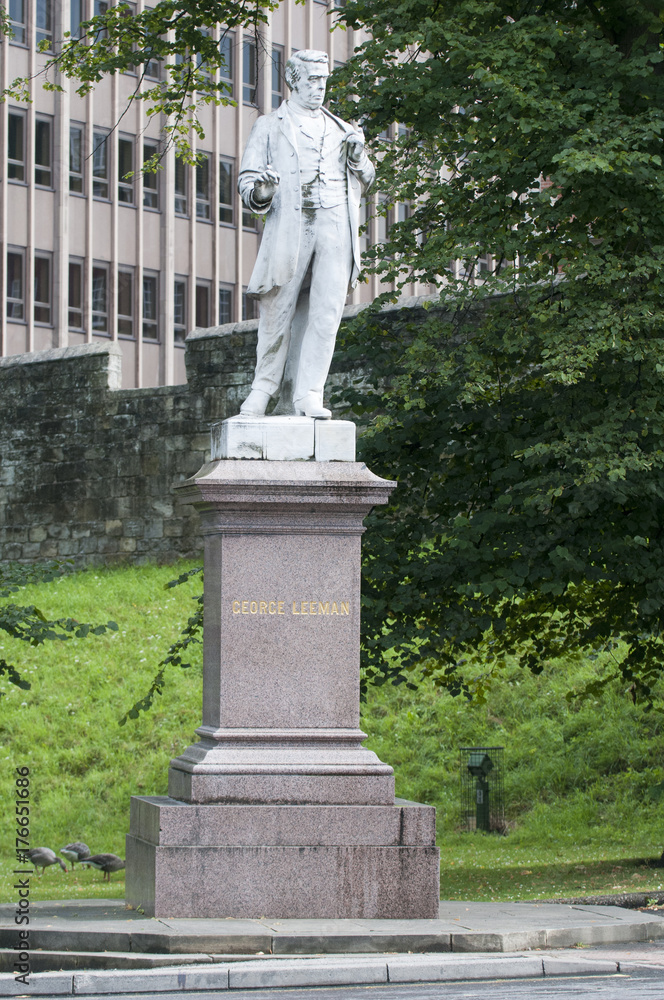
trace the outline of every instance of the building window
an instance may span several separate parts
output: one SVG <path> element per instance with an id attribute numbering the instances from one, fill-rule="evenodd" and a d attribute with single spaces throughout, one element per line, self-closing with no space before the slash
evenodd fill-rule
<path id="1" fill-rule="evenodd" d="M 94 0 L 94 17 L 105 15 L 109 8 L 110 4 L 109 0 Z M 104 28 L 97 30 L 95 37 L 95 41 L 107 37 L 107 30 Z"/>
<path id="2" fill-rule="evenodd" d="M 82 194 L 84 190 L 83 159 L 83 127 L 71 125 L 69 135 L 69 188 L 70 192 Z"/>
<path id="3" fill-rule="evenodd" d="M 143 280 L 143 307 L 142 314 L 143 318 L 142 335 L 144 340 L 158 341 L 158 280 L 156 275 L 144 275 Z"/>
<path id="4" fill-rule="evenodd" d="M 7 252 L 7 318 L 14 320 L 24 320 L 25 316 L 24 252 Z"/>
<path id="5" fill-rule="evenodd" d="M 248 295 L 245 288 L 243 288 L 242 297 L 242 320 L 252 320 L 258 318 L 258 303 L 256 298 Z"/>
<path id="6" fill-rule="evenodd" d="M 8 179 L 25 182 L 25 112 L 11 110 L 8 114 Z"/>
<path id="7" fill-rule="evenodd" d="M 188 215 L 187 195 L 188 165 L 184 160 L 176 156 L 175 160 L 174 183 L 175 190 L 174 203 L 175 214 L 184 216 Z"/>
<path id="8" fill-rule="evenodd" d="M 244 229 L 250 230 L 256 232 L 257 230 L 257 218 L 250 210 L 245 207 L 242 213 L 242 224 Z"/>
<path id="9" fill-rule="evenodd" d="M 196 287 L 195 312 L 195 319 L 196 327 L 203 328 L 209 327 L 210 323 L 210 291 L 209 284 L 198 283 Z"/>
<path id="10" fill-rule="evenodd" d="M 52 123 L 50 119 L 38 118 L 35 121 L 35 148 L 34 152 L 35 164 L 35 185 L 52 188 Z"/>
<path id="11" fill-rule="evenodd" d="M 48 42 L 47 50 L 51 49 L 53 33 L 53 21 L 52 0 L 36 0 L 35 37 L 37 45 L 44 41 Z"/>
<path id="12" fill-rule="evenodd" d="M 221 159 L 219 165 L 219 222 L 233 226 L 234 222 L 234 208 L 235 196 L 233 179 L 234 171 L 234 164 L 232 160 L 226 159 Z"/>
<path id="13" fill-rule="evenodd" d="M 243 45 L 243 103 L 246 105 L 256 105 L 257 91 L 257 53 L 255 41 L 245 39 Z"/>
<path id="14" fill-rule="evenodd" d="M 225 85 L 224 93 L 232 98 L 234 90 L 233 84 L 234 72 L 234 37 L 232 33 L 224 33 L 220 39 L 219 46 L 221 57 L 221 62 L 219 70 L 220 79 Z"/>
<path id="15" fill-rule="evenodd" d="M 51 324 L 51 304 L 52 300 L 51 283 L 51 260 L 49 256 L 35 255 L 34 262 L 34 321 L 38 324 Z"/>
<path id="16" fill-rule="evenodd" d="M 176 278 L 174 282 L 174 342 L 177 344 L 183 344 L 186 338 L 187 332 L 186 291 L 187 284 L 185 278 Z"/>
<path id="17" fill-rule="evenodd" d="M 133 178 L 134 164 L 133 160 L 134 154 L 134 140 L 131 138 L 120 137 L 118 141 L 118 201 L 125 204 L 134 204 L 134 176 Z"/>
<path id="18" fill-rule="evenodd" d="M 10 22 L 13 32 L 13 36 L 10 40 L 12 44 L 26 45 L 26 5 L 25 0 L 9 0 L 9 14 Z"/>
<path id="19" fill-rule="evenodd" d="M 84 19 L 83 14 L 83 0 L 70 0 L 70 35 L 72 39 L 80 39 L 80 28 L 81 24 Z"/>
<path id="20" fill-rule="evenodd" d="M 284 98 L 284 77 L 283 54 L 283 47 L 276 45 L 272 47 L 272 66 L 271 71 L 272 85 L 272 108 L 277 110 Z"/>
<path id="21" fill-rule="evenodd" d="M 143 207 L 155 210 L 159 209 L 158 175 L 156 170 L 150 170 L 143 173 Z M 158 154 L 158 148 L 157 144 L 150 142 L 144 142 L 143 151 L 143 163 L 145 164 Z"/>
<path id="22" fill-rule="evenodd" d="M 196 52 L 196 68 L 203 81 L 209 82 L 211 79 L 211 74 L 210 69 L 201 52 Z M 205 38 L 209 38 L 211 35 L 211 30 L 207 28 L 198 28 L 198 34 Z"/>
<path id="23" fill-rule="evenodd" d="M 209 154 L 202 154 L 202 158 L 197 162 L 196 169 L 196 215 L 198 219 L 210 219 L 211 215 L 210 208 L 210 158 Z"/>
<path id="24" fill-rule="evenodd" d="M 109 146 L 107 133 L 95 130 L 93 140 L 92 170 L 93 174 L 93 196 L 98 199 L 108 200 L 109 196 L 109 165 L 108 148 Z"/>
<path id="25" fill-rule="evenodd" d="M 92 275 L 92 328 L 94 333 L 108 334 L 109 327 L 108 320 L 108 265 L 94 264 Z"/>
<path id="26" fill-rule="evenodd" d="M 81 330 L 84 328 L 83 321 L 83 263 L 80 261 L 70 260 L 69 264 L 68 285 L 68 325 L 71 330 Z"/>
<path id="27" fill-rule="evenodd" d="M 226 324 L 233 322 L 233 286 L 221 285 L 219 289 L 219 325 Z"/>
<path id="28" fill-rule="evenodd" d="M 119 338 L 134 339 L 134 282 L 133 269 L 118 269 L 117 302 L 117 330 Z"/>

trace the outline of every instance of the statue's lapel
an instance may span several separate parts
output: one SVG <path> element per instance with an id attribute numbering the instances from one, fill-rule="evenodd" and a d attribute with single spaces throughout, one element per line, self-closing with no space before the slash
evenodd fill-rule
<path id="1" fill-rule="evenodd" d="M 280 126 L 282 131 L 293 148 L 297 153 L 297 140 L 294 123 L 288 110 L 287 102 L 285 100 L 277 110 L 277 115 L 280 121 Z"/>

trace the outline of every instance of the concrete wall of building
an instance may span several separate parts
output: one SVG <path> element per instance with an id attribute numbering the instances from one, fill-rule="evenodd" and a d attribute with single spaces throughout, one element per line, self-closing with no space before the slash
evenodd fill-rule
<path id="1" fill-rule="evenodd" d="M 237 413 L 249 389 L 255 362 L 257 321 L 248 321 L 195 332 L 186 341 L 187 384 L 137 389 L 121 389 L 123 357 L 119 344 L 96 343 L 0 358 L 0 560 L 72 559 L 80 565 L 124 561 L 168 561 L 200 552 L 197 513 L 175 503 L 171 487 L 196 473 L 209 455 L 209 424 Z M 421 298 L 408 302 L 408 321 L 416 320 L 421 311 Z M 332 369 L 343 380 L 344 358 L 336 357 Z M 388 322 L 401 322 L 403 308 L 389 311 Z M 348 307 L 346 317 L 356 313 L 359 307 Z"/>

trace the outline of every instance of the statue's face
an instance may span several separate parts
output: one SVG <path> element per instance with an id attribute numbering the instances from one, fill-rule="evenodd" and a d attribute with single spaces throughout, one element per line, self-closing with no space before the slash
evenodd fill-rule
<path id="1" fill-rule="evenodd" d="M 326 84 L 329 73 L 326 63 L 304 63 L 299 80 L 293 85 L 293 92 L 296 102 L 311 110 L 316 110 L 321 107 L 325 98 Z"/>

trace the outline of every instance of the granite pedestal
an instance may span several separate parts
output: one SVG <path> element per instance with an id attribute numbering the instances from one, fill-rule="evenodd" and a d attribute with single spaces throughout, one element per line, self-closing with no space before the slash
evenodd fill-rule
<path id="1" fill-rule="evenodd" d="M 364 519 L 375 504 L 386 503 L 395 484 L 381 479 L 355 461 L 282 460 L 233 458 L 244 446 L 237 425 L 213 428 L 213 460 L 177 490 L 184 502 L 194 503 L 200 512 L 205 545 L 203 717 L 196 742 L 170 763 L 168 798 L 134 797 L 127 846 L 127 901 L 153 916 L 434 918 L 438 911 L 438 853 L 435 843 L 435 809 L 414 803 L 394 802 L 394 771 L 361 744 L 366 735 L 359 729 L 360 542 Z M 274 429 L 252 428 L 253 440 L 265 442 Z M 346 430 L 336 434 L 332 425 L 326 440 L 349 442 Z M 286 454 L 299 447 L 296 434 L 280 448 Z M 321 439 L 311 427 L 314 445 Z"/>

